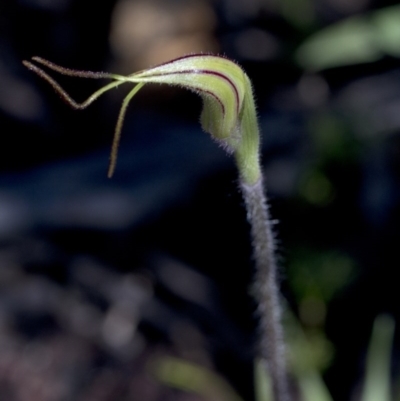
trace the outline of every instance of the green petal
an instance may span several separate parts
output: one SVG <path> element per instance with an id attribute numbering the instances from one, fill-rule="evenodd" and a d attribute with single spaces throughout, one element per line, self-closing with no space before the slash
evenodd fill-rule
<path id="1" fill-rule="evenodd" d="M 246 79 L 243 70 L 235 63 L 225 58 L 211 55 L 194 55 L 186 56 L 131 75 L 127 78 L 133 82 L 164 83 L 184 87 L 198 93 L 203 99 L 203 109 L 201 118 L 202 128 L 216 139 L 222 140 L 234 137 L 237 130 L 239 115 L 242 109 L 243 101 L 246 88 Z"/>

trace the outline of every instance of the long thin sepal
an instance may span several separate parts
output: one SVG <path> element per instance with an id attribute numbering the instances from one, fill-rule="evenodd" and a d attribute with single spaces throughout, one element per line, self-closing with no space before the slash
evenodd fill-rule
<path id="1" fill-rule="evenodd" d="M 79 103 L 74 100 L 58 83 L 43 70 L 32 63 L 28 61 L 23 61 L 23 64 L 29 69 L 34 72 L 50 84 L 53 88 L 60 96 L 65 102 L 69 104 L 72 108 L 80 110 L 86 108 L 104 93 L 109 90 L 120 85 L 123 82 L 117 81 L 112 82 L 95 92 L 90 96 L 83 102 Z M 45 65 L 48 66 L 48 64 Z"/>
<path id="2" fill-rule="evenodd" d="M 115 170 L 117 159 L 118 150 L 120 141 L 122 127 L 128 105 L 131 100 L 135 95 L 145 84 L 144 82 L 136 85 L 129 93 L 124 99 L 122 104 L 118 118 L 113 140 L 108 171 L 108 176 L 110 179 L 113 175 Z"/>

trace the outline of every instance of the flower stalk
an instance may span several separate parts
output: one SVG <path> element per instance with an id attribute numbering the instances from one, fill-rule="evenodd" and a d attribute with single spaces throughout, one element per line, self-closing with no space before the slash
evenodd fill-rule
<path id="1" fill-rule="evenodd" d="M 266 366 L 272 382 L 274 398 L 277 401 L 290 401 L 287 378 L 285 358 L 285 346 L 281 321 L 281 308 L 279 300 L 279 293 L 277 275 L 277 267 L 275 255 L 275 245 L 268 205 L 264 191 L 263 181 L 261 179 L 251 186 L 241 181 L 241 188 L 247 211 L 247 218 L 251 227 L 252 241 L 255 264 L 255 270 L 252 290 L 257 305 L 258 325 L 259 356 Z"/>
<path id="2" fill-rule="evenodd" d="M 204 99 L 201 120 L 202 128 L 230 154 L 234 156 L 238 168 L 240 186 L 244 199 L 251 230 L 255 267 L 253 290 L 255 300 L 257 304 L 259 356 L 264 361 L 272 382 L 274 401 L 290 401 L 285 361 L 285 351 L 282 326 L 274 242 L 271 222 L 264 189 L 260 158 L 260 137 L 251 82 L 248 77 L 238 65 L 226 58 L 212 55 L 195 54 L 182 57 L 148 69 L 126 76 L 101 72 L 81 71 L 65 68 L 38 57 L 32 59 L 37 64 L 24 60 L 24 65 L 49 83 L 62 98 L 74 109 L 84 109 L 107 91 L 127 82 L 135 85 L 123 101 L 117 121 L 111 152 L 108 176 L 112 176 L 115 170 L 118 150 L 123 122 L 129 102 L 146 83 L 161 83 L 180 86 L 196 92 Z M 88 99 L 81 103 L 75 102 L 51 76 L 36 64 L 65 75 L 84 78 L 101 79 L 111 79 L 111 82 L 92 94 Z"/>

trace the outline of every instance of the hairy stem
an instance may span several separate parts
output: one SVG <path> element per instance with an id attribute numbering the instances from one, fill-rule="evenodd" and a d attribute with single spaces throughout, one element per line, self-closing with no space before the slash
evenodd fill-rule
<path id="1" fill-rule="evenodd" d="M 251 231 L 255 264 L 255 272 L 253 288 L 254 295 L 257 305 L 257 313 L 259 320 L 259 354 L 267 367 L 273 384 L 274 401 L 290 401 L 285 362 L 285 350 L 281 320 L 281 310 L 280 306 L 277 273 L 277 266 L 275 256 L 275 247 L 269 212 L 261 178 L 256 183 L 250 185 L 241 181 L 241 187 L 246 207 L 248 220 L 251 226 Z"/>

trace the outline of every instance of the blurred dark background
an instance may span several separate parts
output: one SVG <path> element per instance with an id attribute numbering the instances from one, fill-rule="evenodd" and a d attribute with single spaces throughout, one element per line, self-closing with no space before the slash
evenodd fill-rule
<path id="1" fill-rule="evenodd" d="M 172 380 L 167 374 L 157 375 L 157 367 L 172 356 L 223 376 L 245 400 L 253 399 L 254 306 L 249 295 L 252 267 L 248 228 L 232 160 L 201 131 L 198 121 L 201 105 L 198 97 L 184 90 L 148 85 L 132 100 L 125 123 L 115 178 L 106 179 L 109 149 L 121 101 L 128 88 L 121 87 L 103 96 L 85 111 L 72 111 L 44 82 L 21 65 L 21 61 L 37 55 L 69 68 L 127 74 L 188 53 L 209 52 L 224 54 L 244 67 L 254 85 L 263 140 L 263 165 L 278 242 L 282 289 L 287 305 L 310 342 L 310 356 L 335 400 L 355 400 L 364 376 L 365 357 L 375 316 L 386 312 L 399 322 L 400 310 L 397 279 L 400 200 L 400 9 L 394 1 L 362 0 L 126 0 L 93 1 L 59 0 L 2 0 L 0 10 L 0 400 L 16 401 L 228 399 L 228 394 L 181 391 L 163 383 Z M 100 87 L 102 82 L 53 75 L 80 102 Z M 396 335 L 393 356 L 393 385 L 399 389 L 399 339 Z"/>

